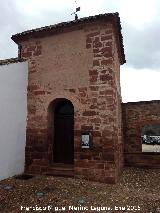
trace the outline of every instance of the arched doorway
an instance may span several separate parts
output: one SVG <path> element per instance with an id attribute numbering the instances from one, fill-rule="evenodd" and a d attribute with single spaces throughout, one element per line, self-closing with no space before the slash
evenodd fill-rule
<path id="1" fill-rule="evenodd" d="M 60 99 L 56 104 L 54 110 L 54 136 L 53 153 L 53 157 L 54 163 L 60 163 L 69 164 L 73 164 L 74 160 L 74 108 L 72 104 L 69 100 L 65 99 Z"/>

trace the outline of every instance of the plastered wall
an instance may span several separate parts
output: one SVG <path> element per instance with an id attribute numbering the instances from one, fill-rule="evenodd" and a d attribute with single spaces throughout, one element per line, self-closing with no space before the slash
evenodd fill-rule
<path id="1" fill-rule="evenodd" d="M 26 124 L 27 102 L 27 86 L 28 66 L 27 62 L 21 62 L 17 63 L 14 63 L 6 65 L 0 65 L 0 180 L 4 179 L 9 177 L 24 172 L 25 152 L 26 132 Z"/>

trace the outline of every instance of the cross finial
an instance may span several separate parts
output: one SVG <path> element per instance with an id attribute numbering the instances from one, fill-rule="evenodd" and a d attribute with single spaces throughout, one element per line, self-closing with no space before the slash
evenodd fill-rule
<path id="1" fill-rule="evenodd" d="M 71 14 L 72 16 L 74 13 L 75 17 L 75 20 L 79 19 L 78 18 L 77 12 L 81 11 L 80 10 L 80 7 L 77 7 L 77 3 L 76 0 L 75 0 L 76 6 L 76 11 Z"/>

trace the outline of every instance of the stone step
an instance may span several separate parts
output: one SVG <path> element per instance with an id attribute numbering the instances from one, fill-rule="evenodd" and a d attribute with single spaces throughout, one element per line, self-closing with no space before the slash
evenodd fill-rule
<path id="1" fill-rule="evenodd" d="M 74 177 L 74 169 L 73 165 L 63 164 L 53 164 L 52 166 L 48 168 L 47 173 L 46 171 L 45 175 L 52 176 L 68 177 Z"/>

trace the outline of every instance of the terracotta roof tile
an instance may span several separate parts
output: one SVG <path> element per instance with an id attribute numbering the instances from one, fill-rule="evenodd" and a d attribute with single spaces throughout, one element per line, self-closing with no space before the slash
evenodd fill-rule
<path id="1" fill-rule="evenodd" d="M 57 33 L 58 32 L 63 32 L 63 29 L 67 27 L 70 27 L 85 23 L 89 23 L 93 21 L 102 20 L 109 20 L 111 19 L 114 23 L 116 27 L 117 31 L 118 39 L 120 47 L 121 57 L 121 64 L 125 63 L 125 56 L 124 52 L 123 39 L 121 31 L 121 27 L 120 18 L 118 13 L 107 13 L 103 14 L 100 14 L 98 15 L 81 18 L 80 19 L 67 22 L 63 22 L 53 25 L 43 27 L 35 29 L 25 31 L 21 33 L 16 34 L 11 37 L 13 41 L 19 44 L 20 41 L 24 41 L 32 37 L 41 37 L 45 35 L 46 35 L 47 32 Z"/>
<path id="2" fill-rule="evenodd" d="M 13 63 L 23 62 L 27 60 L 23 59 L 15 58 L 12 58 L 8 59 L 0 60 L 0 65 L 7 65 Z"/>

